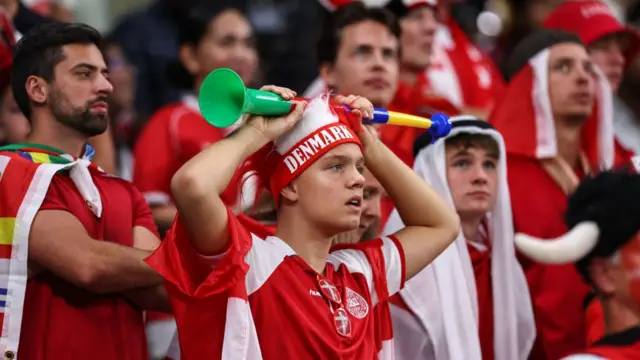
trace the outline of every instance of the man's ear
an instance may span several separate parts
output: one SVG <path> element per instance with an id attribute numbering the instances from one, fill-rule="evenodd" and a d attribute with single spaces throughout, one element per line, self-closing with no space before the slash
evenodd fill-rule
<path id="1" fill-rule="evenodd" d="M 200 65 L 197 59 L 195 46 L 191 44 L 186 44 L 181 46 L 180 45 L 178 57 L 180 61 L 184 67 L 190 74 L 194 75 L 199 73 L 200 69 Z"/>
<path id="2" fill-rule="evenodd" d="M 597 257 L 592 259 L 588 267 L 589 276 L 595 287 L 597 289 L 604 295 L 612 295 L 616 290 L 616 286 L 615 277 L 617 272 L 616 269 L 615 260 L 610 259 L 598 258 Z"/>
<path id="3" fill-rule="evenodd" d="M 280 193 L 283 201 L 286 200 L 290 202 L 295 202 L 298 200 L 298 196 L 299 196 L 295 179 L 294 181 L 293 181 L 282 189 Z"/>
<path id="4" fill-rule="evenodd" d="M 25 88 L 28 96 L 30 100 L 38 104 L 45 104 L 48 97 L 49 88 L 47 82 L 43 78 L 32 75 L 28 77 L 25 83 Z"/>

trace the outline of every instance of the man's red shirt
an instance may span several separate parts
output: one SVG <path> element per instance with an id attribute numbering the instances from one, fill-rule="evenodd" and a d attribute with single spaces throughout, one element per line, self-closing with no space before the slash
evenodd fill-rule
<path id="1" fill-rule="evenodd" d="M 142 311 L 119 294 L 97 294 L 75 286 L 48 271 L 44 271 L 27 282 L 19 352 L 21 360 L 48 360 L 58 358 L 104 360 L 120 359 L 127 360 L 145 360 L 149 358 L 145 334 Z M 103 207 L 102 217 L 98 218 L 93 214 L 69 177 L 63 174 L 54 176 L 47 194 L 40 210 L 56 210 L 67 211 L 80 221 L 90 237 L 98 241 L 107 241 L 133 247 L 133 227 L 142 226 L 157 235 L 156 229 L 149 207 L 138 190 L 129 182 L 91 170 L 92 178 L 100 194 Z"/>

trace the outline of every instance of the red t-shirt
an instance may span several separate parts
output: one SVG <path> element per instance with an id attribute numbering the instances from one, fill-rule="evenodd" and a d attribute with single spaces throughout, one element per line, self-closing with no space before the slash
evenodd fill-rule
<path id="1" fill-rule="evenodd" d="M 139 136 L 134 148 L 134 159 L 133 182 L 151 206 L 172 204 L 171 187 L 171 180 L 176 171 L 189 160 L 210 145 L 222 139 L 229 130 L 215 128 L 204 120 L 198 109 L 197 100 L 194 96 L 186 96 L 182 102 L 171 104 L 160 109 L 152 116 Z M 240 182 L 239 174 L 235 174 L 222 198 L 227 204 L 234 205 L 238 199 Z"/>
<path id="2" fill-rule="evenodd" d="M 583 353 L 569 356 L 562 360 L 635 360 L 640 359 L 640 327 L 634 327 L 618 333 L 607 335 L 602 338 L 591 346 Z"/>
<path id="3" fill-rule="evenodd" d="M 141 310 L 117 294 L 100 295 L 75 286 L 46 271 L 45 271 L 28 281 L 26 292 L 19 350 L 20 360 L 49 360 L 58 358 L 104 360 L 145 360 L 149 358 Z M 94 239 L 113 242 L 126 246 L 133 246 L 133 228 L 139 225 L 157 234 L 150 210 L 140 193 L 129 182 L 92 171 L 92 178 L 101 196 L 103 211 L 101 219 L 94 216 L 69 177 L 65 175 L 55 175 L 40 210 L 64 210 L 72 214 L 82 223 L 89 235 Z"/>
<path id="4" fill-rule="evenodd" d="M 219 359 L 224 351 L 247 340 L 249 354 L 261 353 L 261 359 L 377 359 L 382 346 L 376 333 L 374 306 L 387 300 L 389 294 L 397 293 L 403 285 L 405 270 L 402 248 L 393 236 L 346 247 L 342 246 L 329 255 L 324 275 L 318 274 L 295 254 L 292 248 L 277 237 L 268 237 L 264 240 L 249 232 L 229 210 L 230 245 L 226 253 L 217 257 L 205 258 L 194 252 L 179 216 L 163 244 L 148 260 L 149 264 L 165 276 L 178 327 L 182 360 L 205 359 Z M 342 308 L 350 322 L 351 335 L 347 337 L 340 335 L 337 329 L 345 323 L 334 319 L 340 307 L 327 299 L 321 288 L 322 280 L 334 285 L 342 300 Z M 238 322 L 238 316 L 248 320 L 241 332 L 243 339 L 230 336 L 243 322 Z M 374 290 L 382 285 L 388 294 Z"/>

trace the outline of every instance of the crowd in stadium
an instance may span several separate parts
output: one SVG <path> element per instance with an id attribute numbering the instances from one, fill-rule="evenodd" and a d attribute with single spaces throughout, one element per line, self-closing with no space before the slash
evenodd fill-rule
<path id="1" fill-rule="evenodd" d="M 640 13 L 638 1 L 560 0 L 484 1 L 440 0 L 273 0 L 159 0 L 122 18 L 106 35 L 76 19 L 60 2 L 30 7 L 19 0 L 0 0 L 0 352 L 9 360 L 91 359 L 100 360 L 288 359 L 519 360 L 640 360 L 640 56 L 640 34 L 634 24 Z M 286 110 L 264 111 L 264 98 L 278 103 Z"/>

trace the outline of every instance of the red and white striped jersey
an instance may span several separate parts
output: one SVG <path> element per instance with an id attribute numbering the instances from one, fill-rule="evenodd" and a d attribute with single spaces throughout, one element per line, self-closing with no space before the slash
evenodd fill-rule
<path id="1" fill-rule="evenodd" d="M 182 360 L 197 359 L 276 359 L 300 358 L 343 359 L 393 359 L 391 337 L 379 333 L 380 321 L 390 321 L 389 313 L 383 314 L 373 308 L 403 287 L 405 270 L 403 250 L 397 240 L 392 236 L 334 249 L 329 255 L 324 274 L 319 274 L 303 261 L 287 243 L 273 236 L 262 239 L 248 231 L 229 210 L 228 214 L 230 241 L 228 250 L 220 256 L 205 258 L 196 253 L 179 218 L 159 249 L 146 261 L 165 277 L 177 323 Z M 336 296 L 340 301 L 329 300 L 328 292 Z"/>

